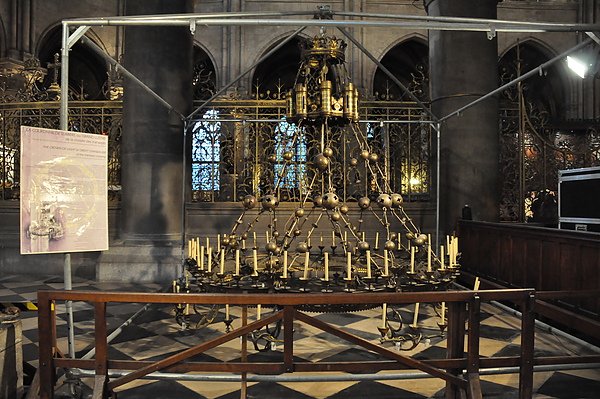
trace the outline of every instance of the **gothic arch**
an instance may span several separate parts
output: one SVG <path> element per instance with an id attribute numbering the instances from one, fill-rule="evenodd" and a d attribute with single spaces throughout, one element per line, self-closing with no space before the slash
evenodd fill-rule
<path id="1" fill-rule="evenodd" d="M 389 46 L 384 53 L 380 60 L 381 64 L 386 68 L 419 98 L 426 101 L 430 98 L 428 79 L 429 74 L 428 59 L 429 55 L 427 41 L 419 36 L 411 36 L 395 43 Z M 371 93 L 377 99 L 399 100 L 406 99 L 406 95 L 378 66 L 373 75 Z"/>
<path id="2" fill-rule="evenodd" d="M 201 43 L 194 41 L 193 48 L 193 96 L 194 100 L 205 100 L 211 97 L 215 93 L 218 86 L 218 72 L 216 68 L 216 64 L 212 55 Z"/>
<path id="3" fill-rule="evenodd" d="M 268 58 L 262 62 L 255 68 L 250 82 L 251 92 L 254 91 L 258 81 L 260 94 L 269 91 L 272 93 L 276 93 L 281 89 L 283 93 L 291 88 L 295 80 L 297 72 L 301 59 L 301 54 L 299 45 L 302 38 L 301 36 L 296 36 Z M 291 32 L 287 32 L 274 40 L 257 55 L 256 59 L 260 58 L 291 34 Z"/>
<path id="4" fill-rule="evenodd" d="M 82 94 L 86 100 L 98 100 L 105 99 L 105 83 L 107 79 L 108 66 L 105 60 L 100 57 L 92 50 L 87 46 L 78 42 L 73 46 L 69 55 L 69 89 L 75 94 Z M 49 64 L 54 62 L 55 54 L 60 54 L 62 43 L 62 26 L 56 24 L 51 26 L 42 34 L 37 42 L 35 52 L 43 67 L 47 68 Z M 105 50 L 105 46 L 99 41 L 97 36 L 91 32 L 86 35 L 98 45 Z M 53 79 L 53 74 L 50 70 L 43 83 L 44 87 L 48 87 Z"/>
<path id="5" fill-rule="evenodd" d="M 551 121 L 565 120 L 567 110 L 566 107 L 569 101 L 564 101 L 570 96 L 570 81 L 564 63 L 557 62 L 542 71 L 541 75 L 537 74 L 524 81 L 523 88 L 526 99 L 533 105 L 547 112 Z M 527 38 L 526 40 L 517 42 L 505 51 L 499 59 L 499 67 L 502 84 L 514 78 L 540 66 L 555 56 L 556 52 L 552 50 L 550 46 L 536 38 Z M 518 66 L 521 71 L 516 71 Z"/>

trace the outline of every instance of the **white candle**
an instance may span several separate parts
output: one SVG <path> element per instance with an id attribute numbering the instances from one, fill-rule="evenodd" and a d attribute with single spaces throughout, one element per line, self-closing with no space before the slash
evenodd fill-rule
<path id="1" fill-rule="evenodd" d="M 265 234 L 266 243 L 270 242 L 269 241 L 269 231 L 266 231 Z"/>
<path id="2" fill-rule="evenodd" d="M 347 253 L 347 278 L 350 280 L 352 278 L 351 273 L 352 269 L 351 266 L 352 262 L 351 257 L 351 253 L 349 250 Z"/>
<path id="3" fill-rule="evenodd" d="M 221 236 L 219 233 L 217 236 L 217 252 L 220 252 L 221 250 Z"/>
<path id="4" fill-rule="evenodd" d="M 362 232 L 362 241 L 365 241 L 365 232 Z"/>
<path id="5" fill-rule="evenodd" d="M 258 275 L 258 271 L 257 254 L 257 250 L 255 249 L 253 249 L 253 269 L 254 275 Z"/>
<path id="6" fill-rule="evenodd" d="M 386 328 L 386 319 L 387 307 L 387 303 L 383 303 L 382 306 L 382 323 L 381 327 L 384 328 Z"/>
<path id="7" fill-rule="evenodd" d="M 196 238 L 196 242 L 195 247 L 197 263 L 200 265 L 201 262 L 203 266 L 203 263 L 201 255 L 203 256 L 203 252 L 201 253 L 200 237 Z"/>
<path id="8" fill-rule="evenodd" d="M 210 248 L 210 241 L 209 237 L 206 237 L 206 248 Z"/>
<path id="9" fill-rule="evenodd" d="M 192 240 L 188 240 L 188 258 L 193 258 L 193 242 Z"/>
<path id="10" fill-rule="evenodd" d="M 445 261 L 444 259 L 445 255 L 444 251 L 444 247 L 442 244 L 440 247 L 440 255 L 441 269 L 444 270 L 445 268 Z"/>
<path id="11" fill-rule="evenodd" d="M 200 246 L 200 269 L 203 270 L 204 270 L 204 250 L 205 250 L 204 246 Z"/>
<path id="12" fill-rule="evenodd" d="M 323 245 L 323 235 L 321 232 L 320 237 L 320 244 Z"/>
<path id="13" fill-rule="evenodd" d="M 412 326 L 415 327 L 417 326 L 418 317 L 419 313 L 419 303 L 416 303 L 415 306 L 415 308 L 413 322 Z"/>
<path id="14" fill-rule="evenodd" d="M 428 235 L 428 258 L 427 271 L 430 272 L 432 271 L 432 253 L 430 235 Z"/>
<path id="15" fill-rule="evenodd" d="M 228 304 L 226 304 L 225 307 L 226 312 L 225 319 L 228 320 L 230 319 L 230 305 Z"/>
<path id="16" fill-rule="evenodd" d="M 445 323 L 445 318 L 446 306 L 445 302 L 442 302 L 441 306 L 441 324 L 444 325 Z"/>
<path id="17" fill-rule="evenodd" d="M 189 315 L 190 313 L 190 309 L 189 304 L 186 304 L 185 309 L 185 315 Z"/>
<path id="18" fill-rule="evenodd" d="M 367 272 L 367 278 L 371 278 L 371 257 L 370 250 L 367 250 L 366 253 Z"/>
<path id="19" fill-rule="evenodd" d="M 210 273 L 212 270 L 212 250 L 209 246 L 207 249 L 208 254 L 207 261 L 207 271 Z"/>
<path id="20" fill-rule="evenodd" d="M 329 260 L 328 256 L 329 254 L 330 253 L 326 252 L 324 254 L 324 277 L 325 281 L 329 281 L 328 274 L 329 276 Z"/>
<path id="21" fill-rule="evenodd" d="M 379 232 L 376 232 L 375 245 L 375 249 L 378 249 L 379 236 Z"/>
<path id="22" fill-rule="evenodd" d="M 242 249 L 244 249 L 245 251 L 246 247 L 246 241 L 244 238 L 242 241 Z"/>
<path id="23" fill-rule="evenodd" d="M 223 248 L 220 252 L 220 274 L 224 274 L 225 256 L 225 251 Z"/>
<path id="24" fill-rule="evenodd" d="M 446 235 L 446 245 L 447 255 L 450 256 L 450 250 L 451 252 L 450 245 L 450 236 L 448 235 Z"/>
<path id="25" fill-rule="evenodd" d="M 261 304 L 258 304 L 257 307 L 257 320 L 260 320 L 261 318 Z"/>
<path id="26" fill-rule="evenodd" d="M 336 232 L 332 231 L 332 246 L 335 246 L 336 244 L 335 233 Z"/>
<path id="27" fill-rule="evenodd" d="M 240 273 L 240 250 L 238 249 L 236 249 L 235 258 L 235 275 L 239 275 Z"/>
<path id="28" fill-rule="evenodd" d="M 283 253 L 283 278 L 287 278 L 287 271 L 288 257 L 288 253 L 289 252 L 285 251 Z"/>
<path id="29" fill-rule="evenodd" d="M 310 248 L 311 246 L 310 236 L 309 238 L 308 236 L 307 241 L 307 247 Z"/>
<path id="30" fill-rule="evenodd" d="M 257 245 L 257 243 L 256 232 L 253 232 L 253 246 L 256 247 Z"/>
<path id="31" fill-rule="evenodd" d="M 388 255 L 388 251 L 386 250 L 384 250 L 384 276 L 388 276 L 389 272 Z"/>
<path id="32" fill-rule="evenodd" d="M 415 248 L 413 247 L 411 247 L 411 251 L 410 268 L 410 273 L 414 273 L 415 269 Z"/>
<path id="33" fill-rule="evenodd" d="M 305 279 L 309 278 L 308 277 L 309 259 L 309 253 L 308 250 L 305 254 L 305 261 L 303 277 Z"/>

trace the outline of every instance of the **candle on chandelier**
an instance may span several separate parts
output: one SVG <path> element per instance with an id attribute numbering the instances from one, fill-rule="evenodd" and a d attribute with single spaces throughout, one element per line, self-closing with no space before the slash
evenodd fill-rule
<path id="1" fill-rule="evenodd" d="M 257 254 L 257 250 L 255 249 L 253 249 L 253 273 L 255 276 L 258 275 L 258 267 Z"/>
<path id="2" fill-rule="evenodd" d="M 325 281 L 329 281 L 329 254 L 330 253 L 326 252 L 324 254 L 324 279 Z"/>
<path id="3" fill-rule="evenodd" d="M 410 266 L 410 273 L 413 273 L 414 275 L 415 269 L 415 248 L 413 247 L 411 247 L 411 251 Z"/>
<path id="4" fill-rule="evenodd" d="M 375 243 L 375 244 L 374 248 L 377 249 L 378 249 L 379 237 L 379 232 L 376 232 Z"/>
<path id="5" fill-rule="evenodd" d="M 257 307 L 257 320 L 260 320 L 261 318 L 261 304 L 258 304 Z"/>
<path id="6" fill-rule="evenodd" d="M 225 313 L 225 319 L 228 320 L 230 319 L 230 306 L 231 305 L 227 304 L 225 306 L 226 315 Z"/>
<path id="7" fill-rule="evenodd" d="M 430 272 L 432 271 L 432 256 L 431 239 L 431 235 L 428 235 L 428 255 L 427 271 Z"/>
<path id="8" fill-rule="evenodd" d="M 444 245 L 441 245 L 440 248 L 440 256 L 441 270 L 444 270 L 445 268 L 445 262 L 444 258 L 445 256 L 444 249 Z"/>
<path id="9" fill-rule="evenodd" d="M 242 249 L 245 250 L 246 248 L 246 239 L 243 239 L 242 242 Z"/>
<path id="10" fill-rule="evenodd" d="M 367 278 L 371 278 L 372 274 L 371 276 L 371 255 L 370 250 L 367 250 L 366 253 L 367 272 Z"/>
<path id="11" fill-rule="evenodd" d="M 217 234 L 217 252 L 220 252 L 221 250 L 221 234 Z"/>
<path id="12" fill-rule="evenodd" d="M 450 256 L 450 250 L 451 252 L 450 243 L 450 236 L 448 235 L 446 235 L 446 245 L 447 255 Z"/>
<path id="13" fill-rule="evenodd" d="M 208 247 L 210 248 L 207 248 L 207 254 L 208 252 L 207 259 L 207 271 L 210 273 L 212 270 L 212 248 Z"/>
<path id="14" fill-rule="evenodd" d="M 415 309 L 414 314 L 412 327 L 417 327 L 417 324 L 419 312 L 419 308 L 420 304 L 417 302 L 415 305 Z"/>
<path id="15" fill-rule="evenodd" d="M 335 231 L 332 231 L 332 246 L 336 246 L 336 244 Z"/>
<path id="16" fill-rule="evenodd" d="M 288 253 L 289 252 L 285 251 L 283 253 L 283 278 L 287 278 L 288 274 L 287 272 L 288 260 Z"/>
<path id="17" fill-rule="evenodd" d="M 446 306 L 445 302 L 442 302 L 441 307 L 441 324 L 443 325 L 445 324 L 445 320 Z"/>
<path id="18" fill-rule="evenodd" d="M 195 255 L 196 257 L 197 263 L 198 265 L 200 261 L 201 263 L 201 255 L 200 250 L 201 246 L 200 243 L 200 239 L 198 236 L 195 241 L 196 242 L 195 247 L 195 251 L 196 251 Z"/>
<path id="19" fill-rule="evenodd" d="M 253 235 L 253 245 L 256 249 L 257 246 L 257 242 L 256 233 L 254 230 Z"/>
<path id="20" fill-rule="evenodd" d="M 384 328 L 386 328 L 386 321 L 387 307 L 387 303 L 383 303 L 382 306 L 382 323 L 381 327 Z"/>
<path id="21" fill-rule="evenodd" d="M 308 279 L 309 261 L 309 254 L 308 250 L 305 254 L 305 262 L 303 276 L 304 279 Z"/>
<path id="22" fill-rule="evenodd" d="M 352 265 L 351 253 L 349 250 L 347 253 L 347 279 L 350 280 L 351 280 L 352 276 L 351 275 L 352 269 L 351 265 Z"/>
<path id="23" fill-rule="evenodd" d="M 225 256 L 225 251 L 223 248 L 220 252 L 220 274 L 224 274 Z"/>
<path id="24" fill-rule="evenodd" d="M 204 246 L 200 246 L 200 256 L 199 254 L 200 260 L 200 269 L 203 270 L 204 270 L 204 254 L 205 248 Z"/>
<path id="25" fill-rule="evenodd" d="M 235 275 L 239 275 L 240 273 L 240 250 L 238 249 L 236 249 L 235 258 Z"/>
<path id="26" fill-rule="evenodd" d="M 388 255 L 388 251 L 386 250 L 384 250 L 384 275 L 387 276 L 388 276 L 389 272 L 389 266 Z"/>

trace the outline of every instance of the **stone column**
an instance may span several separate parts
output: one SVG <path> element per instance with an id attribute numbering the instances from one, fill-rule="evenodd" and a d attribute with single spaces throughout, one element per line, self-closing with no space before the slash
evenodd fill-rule
<path id="1" fill-rule="evenodd" d="M 473 220 L 497 221 L 499 217 L 498 178 L 498 154 L 499 150 L 498 133 L 498 98 L 490 98 L 441 124 L 440 194 L 440 230 L 442 234 L 451 233 L 455 228 L 457 219 L 461 217 L 461 209 L 467 204 L 471 207 Z M 433 31 L 429 31 L 430 75 L 433 113 L 439 117 L 443 117 L 498 87 L 497 54 L 497 39 L 489 40 L 485 32 L 445 31 Z M 426 0 L 427 15 L 484 18 L 497 18 L 497 0 Z"/>
<path id="2" fill-rule="evenodd" d="M 125 79 L 122 155 L 122 203 L 121 236 L 127 243 L 152 243 L 160 245 L 176 244 L 181 239 L 183 202 L 182 184 L 183 160 L 183 122 L 177 114 L 169 111 L 146 91 L 130 80 Z M 184 115 L 190 114 L 192 98 L 192 37 L 188 27 L 157 26 L 130 26 L 125 29 L 124 60 L 126 68 L 169 103 L 172 107 Z M 186 13 L 193 11 L 191 0 L 127 0 L 126 15 Z"/>

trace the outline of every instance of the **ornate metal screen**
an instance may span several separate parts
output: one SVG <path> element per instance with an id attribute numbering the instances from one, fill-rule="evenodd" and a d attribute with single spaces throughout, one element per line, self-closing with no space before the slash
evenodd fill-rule
<path id="1" fill-rule="evenodd" d="M 194 201 L 238 201 L 247 194 L 263 195 L 269 187 L 276 186 L 281 201 L 299 201 L 313 177 L 313 160 L 320 143 L 320 132 L 314 131 L 314 127 L 296 125 L 285 120 L 286 104 L 279 93 L 273 94 L 269 93 L 262 97 L 258 94 L 254 100 L 236 100 L 218 101 L 194 124 L 192 158 Z M 430 178 L 431 127 L 419 122 L 426 119 L 418 107 L 410 103 L 374 101 L 362 103 L 360 111 L 361 120 L 369 121 L 359 123 L 359 128 L 368 132 L 368 138 L 379 154 L 386 155 L 385 172 L 391 183 L 393 192 L 402 192 L 409 201 L 429 199 Z M 357 165 L 355 161 L 360 155 L 353 152 L 354 135 L 351 129 L 333 128 L 334 140 L 340 145 L 334 150 L 342 152 L 344 161 L 332 166 L 334 183 L 345 200 L 354 198 L 356 193 L 375 186 L 375 175 Z M 280 176 L 284 156 L 291 157 L 292 165 Z M 290 141 L 294 129 L 301 129 L 296 142 Z"/>
<path id="2" fill-rule="evenodd" d="M 500 112 L 500 153 L 501 199 L 500 203 L 501 221 L 534 221 L 531 207 L 533 202 L 540 194 L 550 193 L 553 197 L 558 185 L 558 171 L 564 169 L 579 168 L 600 165 L 600 133 L 595 125 L 591 125 L 579 132 L 573 132 L 551 127 L 549 112 L 528 96 L 525 87 L 520 84 L 503 93 Z M 517 76 L 515 68 L 505 64 L 501 69 L 501 80 L 505 83 Z"/>
<path id="3" fill-rule="evenodd" d="M 59 129 L 59 103 L 55 101 L 46 101 L 44 102 L 26 102 L 0 103 L 0 159 L 1 163 L 0 176 L 1 188 L 0 199 L 19 199 L 20 125 Z M 109 183 L 109 199 L 114 202 L 120 198 L 120 142 L 122 126 L 122 105 L 120 101 L 105 102 L 91 101 L 78 101 L 69 103 L 69 130 L 88 133 L 109 135 L 108 179 Z"/>

